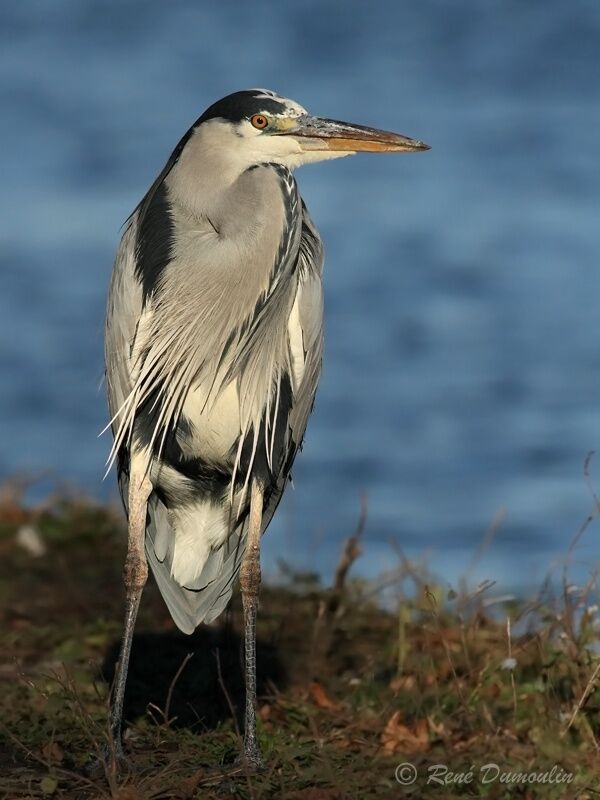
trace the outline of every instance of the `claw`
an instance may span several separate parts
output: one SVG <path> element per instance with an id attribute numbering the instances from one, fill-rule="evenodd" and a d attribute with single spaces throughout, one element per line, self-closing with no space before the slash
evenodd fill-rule
<path id="1" fill-rule="evenodd" d="M 93 778 L 97 778 L 111 774 L 121 776 L 129 774 L 134 770 L 131 762 L 124 752 L 122 745 L 120 743 L 111 747 L 106 746 L 102 748 L 102 755 L 96 758 L 92 758 L 84 767 L 84 771 L 87 776 Z"/>
<path id="2" fill-rule="evenodd" d="M 245 744 L 244 751 L 238 755 L 235 761 L 235 765 L 243 768 L 252 773 L 261 772 L 267 769 L 267 764 L 258 745 L 255 742 L 251 744 Z"/>

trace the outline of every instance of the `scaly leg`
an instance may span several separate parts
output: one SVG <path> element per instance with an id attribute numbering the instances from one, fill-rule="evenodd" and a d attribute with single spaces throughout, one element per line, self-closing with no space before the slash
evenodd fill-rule
<path id="1" fill-rule="evenodd" d="M 134 470 L 134 459 L 132 459 L 128 501 L 128 548 L 124 571 L 124 581 L 126 589 L 126 603 L 125 626 L 115 677 L 110 718 L 110 730 L 117 766 L 126 762 L 122 742 L 122 724 L 124 697 L 134 628 L 143 589 L 147 580 L 148 570 L 144 547 L 147 507 L 147 502 L 152 490 L 152 485 L 149 478 L 145 476 L 143 470 L 138 471 Z"/>
<path id="2" fill-rule="evenodd" d="M 263 487 L 253 479 L 251 489 L 250 513 L 247 544 L 241 569 L 240 578 L 244 614 L 245 634 L 245 660 L 246 702 L 244 748 L 244 759 L 247 765 L 254 769 L 260 769 L 264 764 L 257 738 L 256 725 L 256 621 L 261 574 L 260 565 L 260 546 L 263 504 Z"/>

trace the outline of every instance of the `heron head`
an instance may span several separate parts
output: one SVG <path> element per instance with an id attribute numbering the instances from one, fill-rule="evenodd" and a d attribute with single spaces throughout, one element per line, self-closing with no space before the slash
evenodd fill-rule
<path id="1" fill-rule="evenodd" d="M 196 130 L 203 133 L 206 146 L 216 149 L 226 147 L 230 157 L 248 165 L 270 162 L 277 162 L 293 168 L 305 163 L 341 157 L 359 152 L 405 152 L 428 150 L 428 145 L 400 134 L 354 124 L 313 116 L 297 103 L 268 90 L 255 89 L 232 93 L 207 109 L 197 122 Z"/>

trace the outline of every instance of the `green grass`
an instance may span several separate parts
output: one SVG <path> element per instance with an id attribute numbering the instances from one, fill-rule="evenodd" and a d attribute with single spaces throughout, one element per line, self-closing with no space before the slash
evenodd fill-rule
<path id="1" fill-rule="evenodd" d="M 113 670 L 121 630 L 124 535 L 120 514 L 89 503 L 59 500 L 29 511 L 7 493 L 0 505 L 0 590 L 2 658 L 0 665 L 0 798 L 52 798 L 141 800 L 148 798 L 275 798 L 285 800 L 334 800 L 405 797 L 572 798 L 599 798 L 600 660 L 597 655 L 598 617 L 595 582 L 553 598 L 548 590 L 529 602 L 488 605 L 489 590 L 443 589 L 423 569 L 400 559 L 397 571 L 381 580 L 398 600 L 393 613 L 382 611 L 373 584 L 345 579 L 342 569 L 336 591 L 321 588 L 313 578 L 290 575 L 288 587 L 264 587 L 259 624 L 259 694 L 260 734 L 269 768 L 254 776 L 231 767 L 240 745 L 238 714 L 243 704 L 239 597 L 221 621 L 187 638 L 176 631 L 153 583 L 145 590 L 134 647 L 126 711 L 131 774 L 119 777 L 103 771 L 90 778 L 85 768 L 107 746 L 107 682 Z M 572 776 L 571 783 L 508 783 L 480 770 L 492 762 L 504 773 L 545 773 L 554 768 Z M 32 524 L 47 549 L 44 556 L 35 558 L 16 542 L 18 530 Z M 396 766 L 407 761 L 419 772 L 414 783 L 401 787 L 395 778 Z M 431 781 L 433 765 L 445 765 L 447 786 Z"/>

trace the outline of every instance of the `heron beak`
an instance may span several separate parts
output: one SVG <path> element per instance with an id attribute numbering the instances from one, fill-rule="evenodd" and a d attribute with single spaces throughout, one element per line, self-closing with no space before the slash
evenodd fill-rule
<path id="1" fill-rule="evenodd" d="M 292 135 L 298 140 L 303 150 L 327 150 L 351 152 L 412 152 L 430 150 L 429 146 L 423 142 L 395 133 L 350 123 L 305 115 L 293 120 L 285 120 L 289 127 L 280 130 L 277 135 Z"/>

